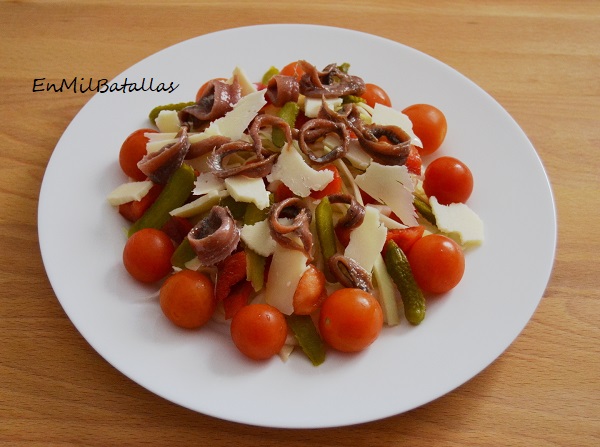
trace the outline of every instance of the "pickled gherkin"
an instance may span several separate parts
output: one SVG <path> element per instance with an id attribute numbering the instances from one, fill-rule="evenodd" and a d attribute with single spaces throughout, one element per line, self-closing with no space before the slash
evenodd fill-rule
<path id="1" fill-rule="evenodd" d="M 388 273 L 390 274 L 400 293 L 404 308 L 405 317 L 412 325 L 417 325 L 424 319 L 426 311 L 426 305 L 424 296 L 417 284 L 414 278 L 408 261 L 404 253 L 392 239 L 387 244 L 384 259 Z"/>
<path id="2" fill-rule="evenodd" d="M 163 105 L 153 108 L 149 114 L 149 118 L 152 123 L 156 125 L 156 119 L 161 111 L 165 110 L 170 111 L 179 111 L 186 107 L 196 104 L 195 102 L 183 102 L 179 103 L 176 103 Z"/>

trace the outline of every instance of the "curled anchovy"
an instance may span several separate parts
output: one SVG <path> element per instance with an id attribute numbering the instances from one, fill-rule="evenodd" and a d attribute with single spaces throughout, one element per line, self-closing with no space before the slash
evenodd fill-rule
<path id="1" fill-rule="evenodd" d="M 301 60 L 299 64 L 305 72 L 300 79 L 300 93 L 308 97 L 315 98 L 325 97 L 326 98 L 334 98 L 349 95 L 354 95 L 359 96 L 363 94 L 366 88 L 364 80 L 357 76 L 350 75 L 341 70 L 336 64 L 330 64 L 321 71 L 318 71 L 315 66 L 305 61 Z"/>
<path id="2" fill-rule="evenodd" d="M 266 95 L 273 105 L 280 107 L 290 101 L 297 102 L 299 95 L 299 84 L 297 78 L 294 76 L 289 76 L 278 74 L 271 78 L 267 86 Z"/>
<path id="3" fill-rule="evenodd" d="M 238 77 L 234 77 L 233 82 L 229 83 L 219 79 L 214 79 L 208 82 L 201 97 L 197 100 L 196 104 L 186 107 L 177 113 L 182 123 L 192 123 L 192 128 L 196 128 L 200 122 L 208 121 L 212 121 L 221 117 L 231 110 L 241 97 L 241 87 L 237 78 Z"/>
<path id="4" fill-rule="evenodd" d="M 257 157 L 255 147 L 251 144 L 240 140 L 236 140 L 222 145 L 211 154 L 207 160 L 207 163 L 212 173 L 219 178 L 225 178 L 237 175 L 243 175 L 254 178 L 261 178 L 267 176 L 270 172 L 278 154 L 271 154 L 266 157 L 264 153 Z M 224 167 L 223 163 L 226 157 L 240 153 L 251 154 L 251 158 L 241 165 L 229 167 Z"/>
<path id="5" fill-rule="evenodd" d="M 334 255 L 329 259 L 328 264 L 330 270 L 334 276 L 344 287 L 357 288 L 372 294 L 374 289 L 370 274 L 353 259 L 345 256 L 338 253 Z"/>
<path id="6" fill-rule="evenodd" d="M 292 143 L 292 134 L 290 126 L 284 119 L 273 115 L 262 114 L 255 117 L 249 128 L 249 134 L 254 144 L 254 148 L 260 158 L 263 151 L 263 146 L 259 131 L 264 127 L 268 126 L 280 128 L 284 133 L 287 145 Z"/>
<path id="7" fill-rule="evenodd" d="M 199 141 L 190 144 L 189 150 L 186 156 L 187 159 L 191 159 L 199 157 L 209 153 L 215 150 L 222 145 L 231 141 L 232 140 L 228 137 L 220 135 L 214 135 Z"/>
<path id="8" fill-rule="evenodd" d="M 406 132 L 399 127 L 391 125 L 365 124 L 360 118 L 360 112 L 355 104 L 347 104 L 338 112 L 334 111 L 324 103 L 320 111 L 319 116 L 325 119 L 328 119 L 338 123 L 344 123 L 356 136 L 362 149 L 376 162 L 388 165 L 404 165 L 410 152 L 411 138 Z M 383 136 L 387 140 L 382 140 Z"/>
<path id="9" fill-rule="evenodd" d="M 179 131 L 176 137 L 178 141 L 166 145 L 158 151 L 145 155 L 137 164 L 138 168 L 151 180 L 155 183 L 164 184 L 168 181 L 172 173 L 180 167 L 190 147 L 186 126 L 182 126 Z"/>
<path id="10" fill-rule="evenodd" d="M 313 238 L 309 226 L 312 219 L 312 215 L 302 199 L 295 197 L 291 197 L 273 205 L 269 215 L 269 223 L 271 235 L 278 243 L 287 248 L 303 251 L 309 259 L 312 259 L 312 254 Z M 281 223 L 281 218 L 292 218 L 291 224 Z M 297 236 L 300 240 L 300 244 L 289 236 Z"/>
<path id="11" fill-rule="evenodd" d="M 301 150 L 312 162 L 319 164 L 326 164 L 342 157 L 347 153 L 350 141 L 350 135 L 347 128 L 343 123 L 320 118 L 316 118 L 308 121 L 303 125 L 299 131 L 298 138 L 298 143 Z M 321 156 L 316 156 L 309 145 L 331 133 L 337 134 L 341 140 L 341 144 L 337 146 L 329 152 Z"/>
<path id="12" fill-rule="evenodd" d="M 334 194 L 327 197 L 330 203 L 342 203 L 350 205 L 345 215 L 338 220 L 336 226 L 349 230 L 351 230 L 361 225 L 364 219 L 365 213 L 365 207 L 358 203 L 354 197 L 348 194 Z"/>
<path id="13" fill-rule="evenodd" d="M 377 162 L 389 165 L 404 165 L 410 153 L 411 137 L 403 130 L 396 126 L 369 125 L 364 127 L 362 132 L 357 135 L 361 147 Z M 381 141 L 381 137 L 386 137 L 387 141 Z"/>
<path id="14" fill-rule="evenodd" d="M 235 221 L 228 208 L 214 205 L 207 217 L 201 220 L 188 234 L 187 238 L 202 265 L 207 266 L 211 266 L 216 264 L 224 259 L 232 253 L 236 248 L 240 239 L 240 230 L 237 226 Z"/>

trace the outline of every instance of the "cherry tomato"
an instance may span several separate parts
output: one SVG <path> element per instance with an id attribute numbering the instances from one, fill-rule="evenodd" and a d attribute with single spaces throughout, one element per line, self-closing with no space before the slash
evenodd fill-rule
<path id="1" fill-rule="evenodd" d="M 374 107 L 378 103 L 386 106 L 391 107 L 391 101 L 387 93 L 380 87 L 374 84 L 367 83 L 365 84 L 366 90 L 361 96 L 367 103 L 370 107 Z"/>
<path id="2" fill-rule="evenodd" d="M 308 315 L 317 310 L 326 296 L 326 289 L 325 291 L 326 280 L 325 275 L 313 265 L 311 264 L 301 278 L 298 284 L 293 297 L 293 305 L 294 313 L 298 315 Z"/>
<path id="3" fill-rule="evenodd" d="M 423 148 L 418 148 L 421 156 L 429 155 L 437 150 L 441 145 L 446 137 L 447 129 L 447 123 L 445 115 L 437 108 L 428 104 L 416 104 L 405 108 L 402 112 L 409 117 L 413 125 L 413 131 L 419 138 L 423 144 Z"/>
<path id="4" fill-rule="evenodd" d="M 464 163 L 457 159 L 452 157 L 445 156 L 436 159 L 429 164 L 425 171 L 423 183 L 423 189 L 428 197 L 435 196 L 439 203 L 446 205 L 453 203 L 465 203 L 471 195 L 473 188 L 473 177 L 471 171 Z"/>
<path id="5" fill-rule="evenodd" d="M 379 303 L 374 296 L 360 289 L 344 288 L 334 292 L 325 299 L 321 307 L 319 319 L 319 330 L 325 342 L 334 349 L 344 352 L 357 352 L 366 348 L 374 342 L 380 334 L 383 324 L 383 313 Z"/>
<path id="6" fill-rule="evenodd" d="M 126 269 L 131 276 L 140 282 L 149 283 L 155 282 L 165 277 L 172 270 L 171 259 L 175 249 L 171 239 L 162 231 L 150 228 L 146 228 L 135 232 L 127 241 L 124 247 L 123 254 L 123 262 Z"/>
<path id="7" fill-rule="evenodd" d="M 136 181 L 141 181 L 146 179 L 146 175 L 141 172 L 136 164 L 147 154 L 146 144 L 149 140 L 143 135 L 146 133 L 157 133 L 157 131 L 153 129 L 147 129 L 143 128 L 135 131 L 128 136 L 122 144 L 119 155 L 119 163 L 124 173 Z"/>
<path id="8" fill-rule="evenodd" d="M 195 329 L 200 327 L 207 323 L 211 318 L 216 308 L 216 302 L 213 289 L 213 284 L 209 277 L 200 272 L 189 270 L 182 270 L 172 275 L 165 281 L 160 290 L 159 297 L 161 309 L 166 317 L 174 324 L 179 327 L 187 329 Z"/>
<path id="9" fill-rule="evenodd" d="M 290 63 L 281 69 L 280 74 L 283 75 L 290 76 L 294 76 L 299 80 L 305 72 L 304 70 L 298 61 L 295 61 Z"/>
<path id="10" fill-rule="evenodd" d="M 460 246 L 453 240 L 445 236 L 438 234 L 432 234 L 423 237 L 413 244 L 407 256 L 414 277 L 418 285 L 423 291 L 436 294 L 444 293 L 452 289 L 459 283 L 463 276 L 465 267 L 465 261 L 463 252 Z"/>
<path id="11" fill-rule="evenodd" d="M 246 356 L 254 360 L 265 360 L 277 354 L 282 348 L 287 337 L 287 324 L 285 318 L 281 312 L 274 307 L 267 304 L 256 303 L 247 305 L 238 310 L 232 318 L 230 329 L 232 339 L 238 350 Z"/>

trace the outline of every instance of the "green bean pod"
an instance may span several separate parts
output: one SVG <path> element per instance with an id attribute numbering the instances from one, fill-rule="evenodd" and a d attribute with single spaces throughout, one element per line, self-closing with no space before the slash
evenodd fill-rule
<path id="1" fill-rule="evenodd" d="M 279 111 L 277 116 L 281 118 L 292 128 L 294 127 L 299 111 L 299 107 L 296 102 L 290 101 L 283 105 L 283 107 Z M 278 127 L 274 127 L 272 131 L 272 140 L 274 145 L 279 148 L 283 147 L 286 141 L 284 131 Z"/>
<path id="2" fill-rule="evenodd" d="M 403 303 L 405 316 L 411 324 L 417 325 L 424 319 L 426 311 L 426 304 L 424 296 L 417 284 L 414 278 L 408 261 L 404 253 L 393 240 L 389 240 L 386 246 L 386 250 L 384 259 L 387 270 L 399 290 Z"/>
<path id="3" fill-rule="evenodd" d="M 325 261 L 325 265 L 327 265 L 329 260 L 337 251 L 336 239 L 333 221 L 333 211 L 328 197 L 324 197 L 317 206 L 315 212 L 315 223 L 321 252 Z M 326 272 L 329 280 L 330 273 L 327 268 Z"/>
<path id="4" fill-rule="evenodd" d="M 312 319 L 309 315 L 298 315 L 292 314 L 286 318 L 289 326 L 303 351 L 311 361 L 314 366 L 317 366 L 323 363 L 326 355 L 325 346 L 316 328 Z"/>
<path id="5" fill-rule="evenodd" d="M 146 228 L 150 228 L 161 229 L 170 218 L 170 211 L 183 205 L 189 197 L 194 187 L 195 175 L 194 171 L 188 164 L 182 164 L 172 175 L 156 200 L 146 211 L 129 229 L 128 236 L 130 236 L 141 229 Z"/>

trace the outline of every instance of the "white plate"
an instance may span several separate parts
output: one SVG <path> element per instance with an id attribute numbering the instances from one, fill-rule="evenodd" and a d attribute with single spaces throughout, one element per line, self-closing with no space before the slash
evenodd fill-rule
<path id="1" fill-rule="evenodd" d="M 227 30 L 188 40 L 159 52 L 127 70 L 114 81 L 149 81 L 181 84 L 173 93 L 140 92 L 96 94 L 68 126 L 50 159 L 42 185 L 39 208 L 39 237 L 45 268 L 57 296 L 71 321 L 98 353 L 129 378 L 158 395 L 187 408 L 223 419 L 261 426 L 297 428 L 341 426 L 373 420 L 401 413 L 436 399 L 472 378 L 497 358 L 521 332 L 538 305 L 552 270 L 556 240 L 556 219 L 551 187 L 539 158 L 521 129 L 497 102 L 469 80 L 437 60 L 398 43 L 359 32 L 329 27 L 298 25 L 265 25 Z M 419 102 L 432 103 L 445 112 L 449 127 L 447 139 L 437 155 L 451 154 L 463 160 L 474 172 L 475 190 L 468 203 L 485 221 L 485 245 L 467 254 L 465 279 L 454 291 L 430 303 L 427 316 L 419 327 L 411 327 L 404 321 L 400 327 L 385 329 L 379 339 L 364 353 L 348 356 L 331 353 L 325 363 L 316 369 L 299 353 L 285 363 L 276 358 L 262 364 L 244 360 L 224 333 L 213 326 L 189 333 L 172 327 L 161 314 L 151 288 L 138 285 L 128 278 L 121 265 L 124 222 L 105 200 L 108 193 L 125 179 L 117 164 L 119 145 L 131 131 L 148 125 L 146 116 L 154 105 L 190 100 L 204 80 L 228 76 L 237 64 L 257 81 L 272 64 L 280 67 L 296 59 L 306 59 L 320 68 L 331 62 L 350 62 L 352 72 L 387 89 L 397 109 Z"/>

